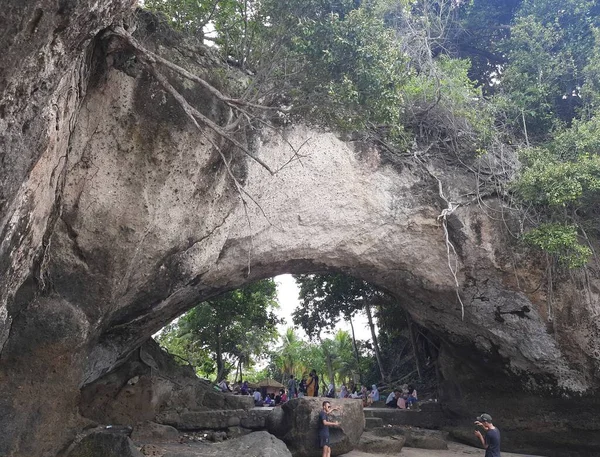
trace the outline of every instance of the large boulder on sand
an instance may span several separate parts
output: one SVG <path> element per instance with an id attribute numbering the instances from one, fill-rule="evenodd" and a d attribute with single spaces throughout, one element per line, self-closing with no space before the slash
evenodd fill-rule
<path id="1" fill-rule="evenodd" d="M 327 400 L 331 402 L 333 408 L 341 408 L 329 416 L 330 420 L 340 422 L 340 427 L 330 427 L 330 439 L 332 456 L 340 455 L 351 451 L 357 446 L 364 429 L 365 423 L 362 402 L 358 400 L 352 400 L 346 399 L 342 400 L 321 398 L 309 398 L 305 397 L 287 401 L 275 414 L 270 416 L 267 425 L 269 431 L 285 442 L 294 457 L 318 457 L 322 455 L 322 451 L 319 447 L 318 434 L 318 419 L 319 413 L 322 409 L 322 403 Z"/>
<path id="2" fill-rule="evenodd" d="M 357 447 L 357 449 L 363 452 L 371 454 L 395 454 L 400 453 L 406 441 L 405 437 L 401 435 L 393 436 L 378 436 L 370 432 L 365 432 L 362 436 Z"/>
<path id="3" fill-rule="evenodd" d="M 285 444 L 280 440 L 265 431 L 261 431 L 248 434 L 242 437 L 215 444 L 199 443 L 197 445 L 179 446 L 170 444 L 163 447 L 165 452 L 162 457 L 272 457 L 292 457 Z"/>

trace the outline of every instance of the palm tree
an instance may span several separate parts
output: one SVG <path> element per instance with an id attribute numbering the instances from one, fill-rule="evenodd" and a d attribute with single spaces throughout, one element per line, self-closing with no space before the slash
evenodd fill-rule
<path id="1" fill-rule="evenodd" d="M 277 365 L 280 370 L 282 375 L 282 380 L 287 375 L 298 373 L 302 367 L 300 354 L 302 350 L 303 343 L 292 326 L 286 329 L 285 334 L 281 336 L 282 344 L 277 350 Z"/>

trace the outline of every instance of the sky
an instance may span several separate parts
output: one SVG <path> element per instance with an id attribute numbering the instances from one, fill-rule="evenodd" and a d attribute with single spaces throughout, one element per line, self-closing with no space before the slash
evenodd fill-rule
<path id="1" fill-rule="evenodd" d="M 274 278 L 277 285 L 277 298 L 280 305 L 280 309 L 279 316 L 286 320 L 285 324 L 278 326 L 278 332 L 283 335 L 288 326 L 293 326 L 292 313 L 299 305 L 298 294 L 299 296 L 299 289 L 295 281 L 291 275 L 287 274 L 278 276 Z M 353 321 L 355 330 L 357 340 L 370 340 L 371 336 L 366 315 L 362 313 L 356 316 Z M 337 325 L 334 333 L 339 329 L 345 330 L 351 332 L 350 324 L 344 321 L 340 321 Z M 297 333 L 305 339 L 306 335 L 302 329 L 297 329 Z"/>

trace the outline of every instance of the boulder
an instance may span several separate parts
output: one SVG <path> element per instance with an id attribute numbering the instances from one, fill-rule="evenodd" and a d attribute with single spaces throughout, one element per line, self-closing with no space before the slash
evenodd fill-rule
<path id="1" fill-rule="evenodd" d="M 256 430 L 263 430 L 267 427 L 267 423 L 268 419 L 272 414 L 275 419 L 272 423 L 277 421 L 278 412 L 281 412 L 281 408 L 276 408 L 272 409 L 268 408 L 257 408 L 247 411 L 245 417 L 241 417 L 240 426 L 247 429 Z"/>
<path id="2" fill-rule="evenodd" d="M 158 424 L 154 422 L 148 421 L 139 424 L 134 427 L 131 438 L 135 443 L 143 444 L 150 443 L 179 442 L 179 432 L 175 428 L 168 425 Z"/>
<path id="3" fill-rule="evenodd" d="M 283 442 L 265 431 L 261 431 L 248 434 L 239 438 L 222 442 L 223 443 L 209 444 L 202 443 L 197 445 L 181 446 L 169 445 L 165 446 L 166 451 L 163 457 L 230 457 L 234 456 L 259 457 L 290 457 L 292 455 Z"/>
<path id="4" fill-rule="evenodd" d="M 401 452 L 402 449 L 405 443 L 405 437 L 401 435 L 393 436 L 378 436 L 370 432 L 365 432 L 361 437 L 357 447 L 360 451 L 372 454 L 395 454 Z"/>
<path id="5" fill-rule="evenodd" d="M 382 419 L 378 417 L 365 417 L 365 430 L 371 430 L 375 428 L 383 426 L 383 419 Z"/>
<path id="6" fill-rule="evenodd" d="M 280 408 L 275 408 L 267 421 L 268 430 L 286 443 L 294 457 L 319 457 L 322 452 L 318 444 L 318 416 L 325 398 L 310 398 L 304 397 L 288 401 Z M 362 402 L 357 400 L 348 400 L 326 399 L 331 402 L 333 408 L 342 408 L 330 415 L 330 419 L 341 423 L 340 427 L 330 427 L 330 439 L 332 456 L 340 455 L 351 451 L 356 447 L 364 430 L 365 422 L 363 411 Z"/>
<path id="7" fill-rule="evenodd" d="M 76 443 L 67 454 L 67 457 L 143 457 L 143 454 L 138 451 L 133 442 L 127 435 L 119 432 L 115 433 L 110 430 L 96 430 L 88 434 Z"/>
<path id="8" fill-rule="evenodd" d="M 229 427 L 239 426 L 241 422 L 241 418 L 247 415 L 246 410 L 206 410 L 204 411 L 186 411 L 179 413 L 175 411 L 170 411 L 160 414 L 157 419 L 161 423 L 175 427 L 180 430 L 196 430 L 207 429 L 211 430 L 220 429 L 226 429 Z"/>
<path id="9" fill-rule="evenodd" d="M 423 449 L 438 450 L 447 450 L 448 446 L 447 442 L 449 433 L 441 431 L 418 428 L 397 426 L 385 426 L 373 429 L 371 432 L 374 436 L 383 437 L 397 437 L 401 436 L 405 438 L 405 446 Z"/>

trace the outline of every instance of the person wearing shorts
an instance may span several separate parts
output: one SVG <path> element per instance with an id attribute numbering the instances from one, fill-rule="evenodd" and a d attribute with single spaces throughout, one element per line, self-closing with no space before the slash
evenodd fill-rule
<path id="1" fill-rule="evenodd" d="M 322 410 L 319 414 L 319 445 L 323 450 L 322 457 L 330 457 L 331 453 L 331 449 L 329 439 L 329 426 L 338 426 L 341 424 L 338 422 L 333 422 L 328 420 L 328 414 L 340 408 L 332 408 L 329 401 L 324 401 L 322 405 Z"/>

